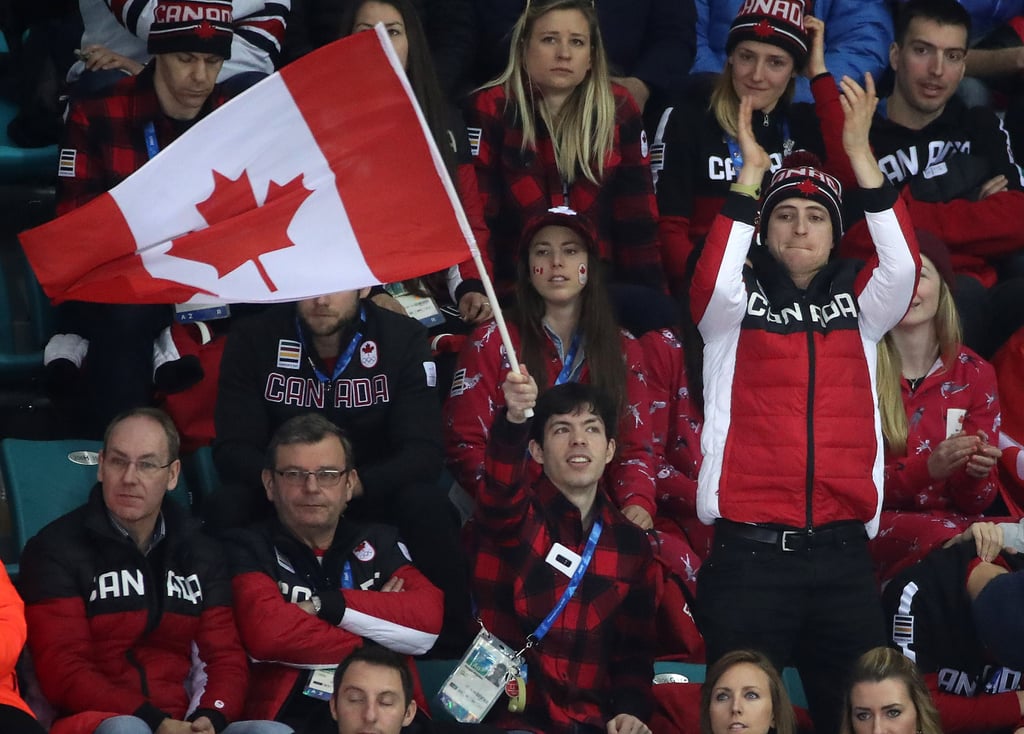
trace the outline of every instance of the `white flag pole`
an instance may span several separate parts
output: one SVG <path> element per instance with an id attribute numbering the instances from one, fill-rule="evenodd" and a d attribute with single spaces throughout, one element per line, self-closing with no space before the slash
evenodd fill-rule
<path id="1" fill-rule="evenodd" d="M 518 357 L 510 336 L 499 301 L 479 252 L 478 247 L 474 245 L 470 247 L 473 260 L 480 274 L 486 295 L 489 301 L 496 324 L 511 367 L 511 371 L 517 374 L 521 374 Z M 532 407 L 525 410 L 526 418 L 532 418 L 534 413 Z"/>

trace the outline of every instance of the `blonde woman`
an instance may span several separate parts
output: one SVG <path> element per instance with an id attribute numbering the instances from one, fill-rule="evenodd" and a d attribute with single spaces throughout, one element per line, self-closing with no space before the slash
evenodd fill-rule
<path id="1" fill-rule="evenodd" d="M 942 734 L 943 730 L 939 715 L 926 686 L 913 662 L 893 648 L 879 647 L 866 652 L 856 663 L 850 677 L 840 734 Z"/>
<path id="2" fill-rule="evenodd" d="M 1001 452 L 998 447 L 999 411 L 995 372 L 991 365 L 961 343 L 960 324 L 951 291 L 953 272 L 946 246 L 932 234 L 918 230 L 922 258 L 917 292 L 906 315 L 887 335 L 879 349 L 878 383 L 883 435 L 886 449 L 884 500 L 878 536 L 869 545 L 880 578 L 886 580 L 919 559 L 985 513 L 1016 518 L 1022 516 L 1000 481 L 997 465 Z"/>
<path id="3" fill-rule="evenodd" d="M 566 206 L 589 218 L 597 228 L 600 261 L 611 266 L 612 281 L 661 288 L 663 279 L 657 242 L 657 213 L 645 134 L 639 109 L 625 88 L 611 82 L 594 6 L 588 0 L 553 0 L 530 3 L 514 27 L 508 66 L 500 76 L 473 96 L 468 114 L 469 131 L 486 221 L 491 232 L 491 254 L 499 294 L 510 295 L 515 283 L 518 242 L 525 223 L 553 207 Z"/>
<path id="4" fill-rule="evenodd" d="M 804 13 L 803 1 L 788 2 L 789 12 L 783 15 L 768 12 L 763 4 L 744 3 L 729 30 L 726 65 L 714 81 L 711 95 L 695 95 L 663 116 L 656 137 L 657 196 L 660 215 L 659 240 L 669 285 L 676 291 L 686 283 L 687 262 L 695 247 L 704 240 L 744 162 L 737 135 L 740 98 L 750 96 L 754 111 L 753 135 L 770 156 L 769 175 L 783 166 L 784 158 L 796 150 L 807 149 L 822 158 L 845 186 L 854 182 L 838 137 L 844 123 L 835 81 L 825 66 L 823 22 Z M 790 104 L 798 76 L 809 77 L 817 104 Z M 823 132 L 833 133 L 823 140 Z"/>

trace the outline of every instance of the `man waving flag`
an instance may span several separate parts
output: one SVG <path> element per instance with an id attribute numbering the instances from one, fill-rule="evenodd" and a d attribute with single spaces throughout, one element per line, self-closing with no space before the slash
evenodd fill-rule
<path id="1" fill-rule="evenodd" d="M 20 241 L 46 293 L 55 300 L 95 301 L 104 303 L 247 302 L 289 301 L 418 276 L 463 261 L 475 247 L 466 218 L 398 61 L 381 27 L 376 34 L 360 33 L 308 54 L 207 116 L 130 177 L 102 196 L 54 221 L 21 234 Z"/>

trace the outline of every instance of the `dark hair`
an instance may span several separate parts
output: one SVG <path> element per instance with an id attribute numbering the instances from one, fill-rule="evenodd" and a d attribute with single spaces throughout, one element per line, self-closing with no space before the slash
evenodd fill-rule
<path id="1" fill-rule="evenodd" d="M 607 395 L 599 388 L 590 384 L 568 382 L 552 387 L 540 396 L 534 408 L 534 417 L 530 427 L 530 438 L 543 447 L 544 434 L 548 421 L 554 416 L 589 412 L 599 417 L 604 423 L 606 439 L 613 439 L 616 435 L 618 411 Z"/>
<path id="2" fill-rule="evenodd" d="M 626 406 L 626 366 L 623 354 L 623 339 L 608 294 L 603 265 L 596 244 L 576 232 L 588 252 L 587 263 L 588 281 L 581 291 L 578 329 L 582 333 L 590 383 L 601 389 L 613 403 L 617 413 Z M 549 339 L 544 330 L 543 323 L 546 307 L 544 300 L 534 287 L 530 279 L 529 254 L 530 243 L 524 243 L 517 265 L 516 304 L 511 316 L 520 334 L 520 358 L 537 382 L 541 393 L 548 389 L 546 352 Z"/>
<path id="3" fill-rule="evenodd" d="M 138 407 L 130 409 L 119 414 L 108 424 L 103 437 L 103 450 L 107 449 L 112 434 L 117 425 L 130 418 L 139 417 L 149 418 L 159 424 L 165 435 L 168 451 L 168 461 L 172 462 L 179 458 L 180 446 L 180 436 L 173 421 L 168 414 L 158 408 L 148 407 Z"/>
<path id="4" fill-rule="evenodd" d="M 917 720 L 917 731 L 923 734 L 942 734 L 942 726 L 940 717 L 927 687 L 913 662 L 896 649 L 885 647 L 877 647 L 863 654 L 856 662 L 850 674 L 845 696 L 840 730 L 841 734 L 852 734 L 853 730 L 851 699 L 852 690 L 855 685 L 866 682 L 879 682 L 890 679 L 902 682 L 905 686 L 910 700 L 915 709 Z"/>
<path id="5" fill-rule="evenodd" d="M 794 711 L 781 677 L 767 656 L 755 650 L 735 650 L 725 654 L 709 667 L 701 692 L 700 726 L 702 734 L 712 734 L 710 713 L 713 691 L 718 682 L 725 673 L 735 665 L 745 663 L 753 665 L 765 673 L 768 679 L 771 699 L 775 734 L 796 734 L 797 729 Z"/>
<path id="6" fill-rule="evenodd" d="M 949 25 L 962 26 L 969 38 L 972 25 L 970 14 L 957 0 L 909 0 L 897 8 L 894 25 L 894 37 L 897 44 L 904 45 L 911 22 L 917 18 L 933 21 L 941 25 Z"/>
<path id="7" fill-rule="evenodd" d="M 315 444 L 331 436 L 336 437 L 342 445 L 345 455 L 346 469 L 351 468 L 354 462 L 352 445 L 342 429 L 318 413 L 307 413 L 288 419 L 275 430 L 268 446 L 265 459 L 266 469 L 275 469 L 277 449 L 282 446 L 301 444 Z"/>
<path id="8" fill-rule="evenodd" d="M 412 677 L 405 658 L 396 652 L 375 643 L 367 643 L 355 650 L 343 661 L 337 667 L 334 678 L 334 696 L 339 691 L 342 680 L 349 667 L 356 662 L 363 662 L 368 664 L 395 670 L 399 673 L 404 697 L 403 706 L 407 707 L 413 699 L 413 686 Z"/>
<path id="9" fill-rule="evenodd" d="M 355 0 L 342 16 L 339 32 L 339 38 L 348 36 L 352 34 L 356 16 L 366 2 L 379 2 L 394 7 L 402 17 L 408 41 L 407 77 L 450 176 L 455 180 L 457 165 L 456 153 L 452 150 L 448 135 L 451 125 L 450 110 L 447 99 L 442 91 L 419 14 L 410 0 Z"/>

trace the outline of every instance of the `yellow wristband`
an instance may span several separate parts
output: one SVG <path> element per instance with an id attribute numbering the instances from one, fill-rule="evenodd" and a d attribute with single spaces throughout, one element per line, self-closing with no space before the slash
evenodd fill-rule
<path id="1" fill-rule="evenodd" d="M 760 198 L 761 190 L 760 185 L 733 183 L 730 186 L 730 191 L 738 193 L 742 195 L 747 196 L 756 200 Z"/>

